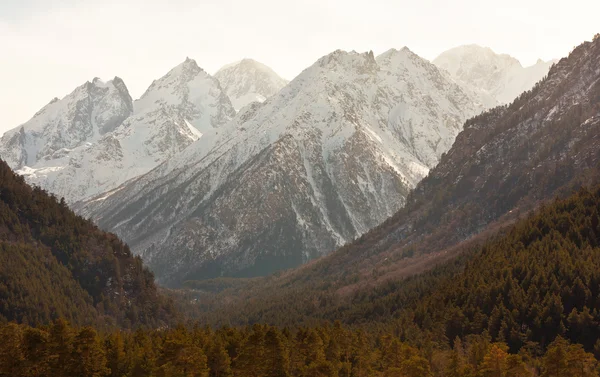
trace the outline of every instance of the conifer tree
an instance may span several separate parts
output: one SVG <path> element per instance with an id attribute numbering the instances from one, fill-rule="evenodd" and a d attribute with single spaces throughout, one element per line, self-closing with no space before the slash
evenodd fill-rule
<path id="1" fill-rule="evenodd" d="M 264 338 L 265 336 L 263 327 L 259 325 L 254 325 L 251 333 L 244 344 L 237 359 L 234 364 L 234 376 L 255 377 L 262 377 L 265 369 L 264 356 Z"/>
<path id="2" fill-rule="evenodd" d="M 23 354 L 21 345 L 23 336 L 21 328 L 17 325 L 13 323 L 10 323 L 0 328 L 0 376 L 7 377 L 17 376 L 22 372 Z"/>
<path id="3" fill-rule="evenodd" d="M 231 360 L 226 350 L 222 340 L 218 336 L 209 347 L 209 351 L 207 352 L 208 366 L 210 370 L 210 377 L 231 377 L 232 373 L 231 366 Z"/>
<path id="4" fill-rule="evenodd" d="M 127 363 L 128 362 L 124 348 L 124 342 L 121 333 L 118 331 L 113 334 L 108 335 L 105 343 L 107 364 L 108 369 L 110 369 L 110 377 L 121 377 L 125 375 L 125 371 L 129 369 Z"/>
<path id="5" fill-rule="evenodd" d="M 544 377 L 562 377 L 568 375 L 569 368 L 567 356 L 568 352 L 568 343 L 563 337 L 557 337 L 555 341 L 549 346 L 543 361 L 543 370 L 541 376 Z"/>
<path id="6" fill-rule="evenodd" d="M 98 338 L 96 331 L 90 327 L 86 327 L 81 330 L 73 340 L 72 355 L 70 359 L 69 371 L 71 376 L 86 377 L 103 377 L 110 373 L 110 369 L 106 368 L 106 360 L 105 353 Z"/>
<path id="7" fill-rule="evenodd" d="M 514 355 L 512 354 L 507 356 L 506 361 L 506 370 L 505 377 L 533 377 L 533 372 L 532 368 L 527 367 L 527 366 L 520 355 Z"/>
<path id="8" fill-rule="evenodd" d="M 272 327 L 265 333 L 264 349 L 265 377 L 289 377 L 290 362 L 288 349 L 285 346 L 283 337 L 279 331 L 276 328 Z"/>
<path id="9" fill-rule="evenodd" d="M 493 344 L 489 352 L 484 358 L 481 368 L 481 375 L 484 377 L 503 377 L 505 373 L 507 360 L 506 360 L 508 355 L 501 345 L 497 344 Z"/>
<path id="10" fill-rule="evenodd" d="M 41 377 L 46 376 L 50 373 L 49 366 L 50 361 L 48 348 L 49 334 L 45 331 L 35 328 L 26 328 L 23 333 L 23 341 L 22 346 L 24 358 L 23 371 L 24 374 L 31 377 Z"/>
<path id="11" fill-rule="evenodd" d="M 59 319 L 54 322 L 50 328 L 49 342 L 50 374 L 54 377 L 69 377 L 71 376 L 69 368 L 72 365 L 71 358 L 73 354 L 73 332 L 66 321 Z"/>
<path id="12" fill-rule="evenodd" d="M 570 376 L 577 377 L 598 377 L 597 362 L 592 354 L 584 351 L 583 345 L 577 344 L 575 345 L 570 345 L 568 350 L 567 361 Z"/>

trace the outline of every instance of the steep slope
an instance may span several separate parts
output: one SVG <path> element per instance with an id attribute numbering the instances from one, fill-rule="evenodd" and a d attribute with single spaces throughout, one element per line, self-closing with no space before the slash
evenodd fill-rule
<path id="1" fill-rule="evenodd" d="M 297 318 L 286 308 L 320 301 L 322 308 L 334 317 L 339 313 L 337 306 L 378 291 L 386 284 L 428 269 L 453 257 L 463 249 L 461 242 L 467 245 L 478 242 L 551 197 L 569 192 L 574 186 L 600 184 L 600 37 L 596 36 L 593 42 L 585 42 L 550 69 L 548 77 L 508 106 L 498 107 L 468 121 L 452 147 L 409 196 L 405 207 L 388 220 L 354 242 L 311 264 L 278 276 L 252 282 L 246 287 L 218 296 L 215 301 L 203 300 L 212 310 L 227 301 L 226 312 L 244 315 L 250 321 L 284 315 L 293 320 L 311 318 L 310 311 L 302 309 Z M 228 319 L 227 313 L 219 312 L 224 320 Z"/>
<path id="2" fill-rule="evenodd" d="M 404 48 L 400 51 L 392 50 L 376 59 L 372 54 L 337 51 L 322 58 L 301 74 L 277 94 L 261 104 L 256 103 L 243 109 L 224 131 L 208 134 L 180 155 L 107 197 L 101 197 L 87 204 L 82 212 L 96 219 L 102 227 L 117 232 L 146 260 L 162 282 L 174 285 L 184 280 L 221 276 L 253 276 L 296 265 L 327 253 L 370 229 L 397 211 L 404 203 L 407 192 L 420 180 L 450 146 L 464 119 L 480 110 L 473 99 L 433 65 Z"/>
<path id="3" fill-rule="evenodd" d="M 93 142 L 116 129 L 133 111 L 132 100 L 124 83 L 120 78 L 116 77 L 106 83 L 97 78 L 91 82 L 87 82 L 62 99 L 55 98 L 47 105 L 35 114 L 33 118 L 24 124 L 5 133 L 0 140 L 0 156 L 14 169 L 18 169 L 24 166 L 32 166 L 39 161 L 55 158 L 55 154 L 61 155 L 87 142 Z"/>
<path id="4" fill-rule="evenodd" d="M 253 102 L 262 102 L 278 92 L 289 82 L 282 78 L 270 68 L 259 62 L 249 59 L 244 59 L 238 62 L 224 66 L 214 74 L 229 97 L 236 111 Z"/>
<path id="5" fill-rule="evenodd" d="M 228 98 L 221 89 L 217 80 L 198 67 L 195 61 L 188 58 L 150 86 L 140 99 L 133 103 L 133 114 L 122 122 L 118 127 L 95 142 L 84 144 L 69 150 L 63 149 L 51 157 L 20 169 L 19 173 L 25 176 L 28 182 L 40 186 L 72 203 L 115 188 L 122 183 L 147 172 L 200 138 L 202 134 L 221 126 L 231 119 L 235 113 Z"/>
<path id="6" fill-rule="evenodd" d="M 530 89 L 547 74 L 550 68 L 557 61 L 545 61 L 540 60 L 534 65 L 524 68 L 517 59 L 505 54 L 497 54 L 489 48 L 473 45 L 465 45 L 448 50 L 433 60 L 434 64 L 447 71 L 460 82 L 483 95 L 489 95 L 502 104 L 510 103 L 520 94 Z"/>
<path id="7" fill-rule="evenodd" d="M 173 310 L 170 303 L 158 293 L 151 273 L 142 266 L 141 259 L 132 256 L 128 248 L 114 235 L 102 232 L 93 224 L 76 215 L 62 202 L 58 202 L 39 188 L 32 188 L 25 183 L 23 178 L 13 173 L 6 163 L 0 161 L 0 322 L 8 320 L 38 325 L 45 324 L 61 316 L 79 325 L 115 326 L 128 327 L 143 325 L 164 325 L 172 320 Z"/>

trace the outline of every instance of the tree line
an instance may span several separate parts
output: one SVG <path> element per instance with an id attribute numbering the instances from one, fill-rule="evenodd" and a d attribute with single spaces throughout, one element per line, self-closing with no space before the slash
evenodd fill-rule
<path id="1" fill-rule="evenodd" d="M 35 328 L 11 323 L 0 326 L 0 377 L 40 377 L 44 376 L 63 377 L 290 377 L 531 377 L 591 377 L 598 376 L 597 360 L 579 344 L 571 344 L 563 338 L 557 338 L 541 356 L 524 347 L 517 355 L 509 353 L 506 343 L 492 342 L 488 334 L 470 336 L 455 339 L 453 348 L 430 346 L 417 348 L 403 342 L 394 333 L 384 332 L 375 334 L 345 327 L 338 323 L 292 329 L 260 325 L 242 328 L 223 327 L 217 330 L 207 327 L 178 327 L 155 330 L 119 331 L 100 333 L 90 327 L 73 327 L 63 320 L 57 320 L 49 326 Z"/>

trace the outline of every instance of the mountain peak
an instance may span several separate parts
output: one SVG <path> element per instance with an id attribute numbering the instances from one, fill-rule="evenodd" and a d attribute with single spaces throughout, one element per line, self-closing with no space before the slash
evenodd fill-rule
<path id="1" fill-rule="evenodd" d="M 30 120 L 13 130 L 7 131 L 0 141 L 0 154 L 11 167 L 17 169 L 27 166 L 31 167 L 40 161 L 44 163 L 51 160 L 57 151 L 68 151 L 97 141 L 104 135 L 112 131 L 122 123 L 133 111 L 132 100 L 124 83 L 120 80 L 103 82 L 100 78 L 96 77 L 74 89 L 71 93 L 61 99 L 55 98 L 34 115 Z"/>
<path id="2" fill-rule="evenodd" d="M 249 65 L 262 65 L 262 64 L 253 59 L 249 58 L 245 58 L 240 61 L 239 62 L 240 65 L 244 64 Z"/>
<path id="3" fill-rule="evenodd" d="M 203 70 L 199 66 L 195 60 L 188 57 L 186 57 L 186 59 L 181 64 L 174 68 L 180 68 L 184 71 L 192 71 L 197 72 Z"/>
<path id="4" fill-rule="evenodd" d="M 338 71 L 356 72 L 360 74 L 374 71 L 378 69 L 377 63 L 372 52 L 359 53 L 355 51 L 348 52 L 340 49 L 338 49 L 320 58 L 315 65 L 319 67 L 328 69 L 332 71 Z"/>
<path id="5" fill-rule="evenodd" d="M 253 102 L 263 102 L 269 97 L 276 93 L 287 84 L 287 80 L 283 79 L 269 67 L 255 60 L 249 58 L 245 58 L 241 60 L 224 66 L 215 73 L 215 76 L 219 81 L 222 87 L 230 98 L 234 107 L 237 111 L 249 104 Z"/>
<path id="6" fill-rule="evenodd" d="M 404 57 L 412 59 L 417 59 L 421 60 L 422 58 L 413 52 L 406 46 L 404 46 L 399 50 L 392 48 L 377 56 L 376 59 L 379 62 L 391 59 L 395 57 Z"/>
<path id="7" fill-rule="evenodd" d="M 184 61 L 173 68 L 163 76 L 153 82 L 144 93 L 136 102 L 136 108 L 141 109 L 142 107 L 153 108 L 156 101 L 160 101 L 172 104 L 180 104 L 185 92 L 189 91 L 188 85 L 195 86 L 191 82 L 198 81 L 197 85 L 205 85 L 205 80 L 211 81 L 215 79 L 209 75 L 203 69 L 199 67 L 195 60 L 187 57 Z"/>
<path id="8" fill-rule="evenodd" d="M 507 54 L 498 54 L 488 47 L 484 47 L 474 44 L 455 47 L 442 53 L 432 61 L 438 67 L 445 70 L 457 80 L 474 91 L 482 94 L 482 98 L 489 97 L 500 103 L 509 103 L 523 92 L 529 89 L 548 72 L 549 64 L 537 64 L 531 67 L 523 67 L 519 60 Z"/>

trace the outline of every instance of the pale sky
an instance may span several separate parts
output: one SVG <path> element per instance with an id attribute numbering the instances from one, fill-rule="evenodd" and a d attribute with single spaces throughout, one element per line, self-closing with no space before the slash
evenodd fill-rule
<path id="1" fill-rule="evenodd" d="M 484 0 L 370 0 L 366 1 L 340 0 L 36 0 L 0 0 L 0 134 L 25 122 L 54 97 L 62 98 L 76 87 L 97 76 L 105 80 L 118 76 L 123 78 L 133 98 L 138 98 L 151 83 L 189 56 L 211 74 L 223 65 L 247 57 L 268 65 L 285 78 L 291 79 L 322 56 L 337 49 L 381 52 L 406 46 L 422 57 L 432 60 L 443 51 L 459 45 L 476 43 L 516 57 L 525 65 L 533 64 L 539 58 L 546 60 L 566 56 L 572 48 L 599 32 L 600 0 L 504 0 L 491 2 Z"/>

